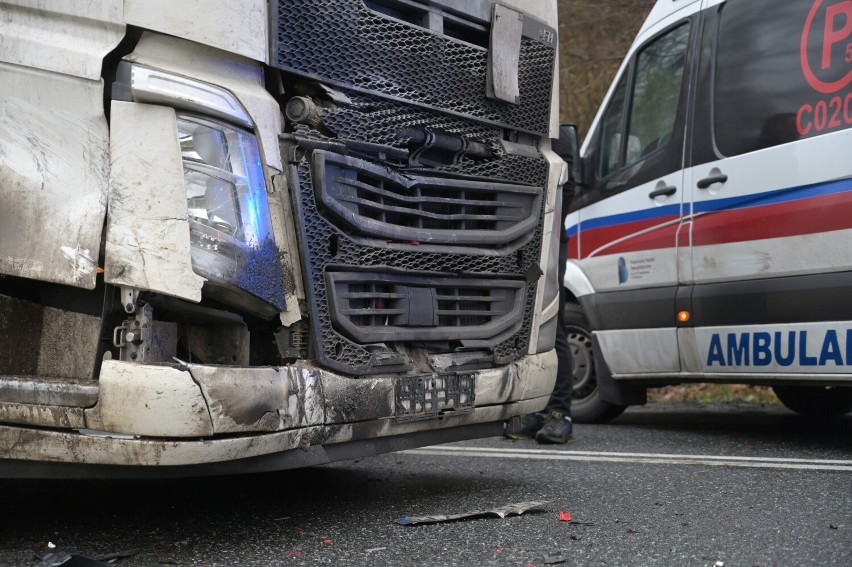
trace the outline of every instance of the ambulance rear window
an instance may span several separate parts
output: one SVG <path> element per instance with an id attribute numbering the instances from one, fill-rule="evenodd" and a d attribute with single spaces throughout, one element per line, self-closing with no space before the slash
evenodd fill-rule
<path id="1" fill-rule="evenodd" d="M 852 2 L 825 1 L 729 0 L 721 9 L 715 66 L 714 107 L 715 139 L 717 147 L 723 155 L 732 156 L 852 127 Z"/>

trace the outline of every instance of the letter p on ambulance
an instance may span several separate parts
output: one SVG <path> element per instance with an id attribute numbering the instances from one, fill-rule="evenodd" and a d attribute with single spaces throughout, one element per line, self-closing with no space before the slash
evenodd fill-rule
<path id="1" fill-rule="evenodd" d="M 822 57 L 822 69 L 826 70 L 831 67 L 832 51 L 834 45 L 852 36 L 852 0 L 845 0 L 826 8 L 824 35 Z M 846 44 L 845 55 L 845 62 L 852 62 L 852 41 Z M 843 20 L 840 26 L 838 20 Z"/>

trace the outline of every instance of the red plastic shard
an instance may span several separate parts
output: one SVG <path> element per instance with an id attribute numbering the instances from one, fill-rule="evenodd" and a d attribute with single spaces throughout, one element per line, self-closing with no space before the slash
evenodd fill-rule
<path id="1" fill-rule="evenodd" d="M 559 520 L 561 521 L 565 521 L 569 522 L 572 521 L 572 517 L 570 512 L 560 511 L 559 514 Z"/>

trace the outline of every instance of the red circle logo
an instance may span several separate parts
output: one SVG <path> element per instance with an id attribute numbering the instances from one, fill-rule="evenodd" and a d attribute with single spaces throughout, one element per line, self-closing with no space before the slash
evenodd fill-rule
<path id="1" fill-rule="evenodd" d="M 823 7 L 824 0 L 815 0 L 806 20 L 802 35 L 800 47 L 800 56 L 803 73 L 807 81 L 815 91 L 825 94 L 830 94 L 841 90 L 852 84 L 852 68 L 840 79 L 828 82 L 819 78 L 813 69 L 810 57 L 816 56 L 819 60 L 819 68 L 823 72 L 837 66 L 838 62 L 852 63 L 852 0 L 845 0 Z M 809 53 L 808 49 L 810 36 L 814 29 L 815 22 L 822 9 L 824 16 L 823 43 L 820 53 Z"/>

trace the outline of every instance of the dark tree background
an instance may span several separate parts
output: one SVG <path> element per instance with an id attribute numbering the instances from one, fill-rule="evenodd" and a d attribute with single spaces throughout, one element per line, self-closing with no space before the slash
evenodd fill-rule
<path id="1" fill-rule="evenodd" d="M 560 52 L 560 122 L 579 125 L 581 138 L 585 136 L 597 110 L 627 51 L 645 18 L 654 4 L 654 0 L 558 0 Z"/>

